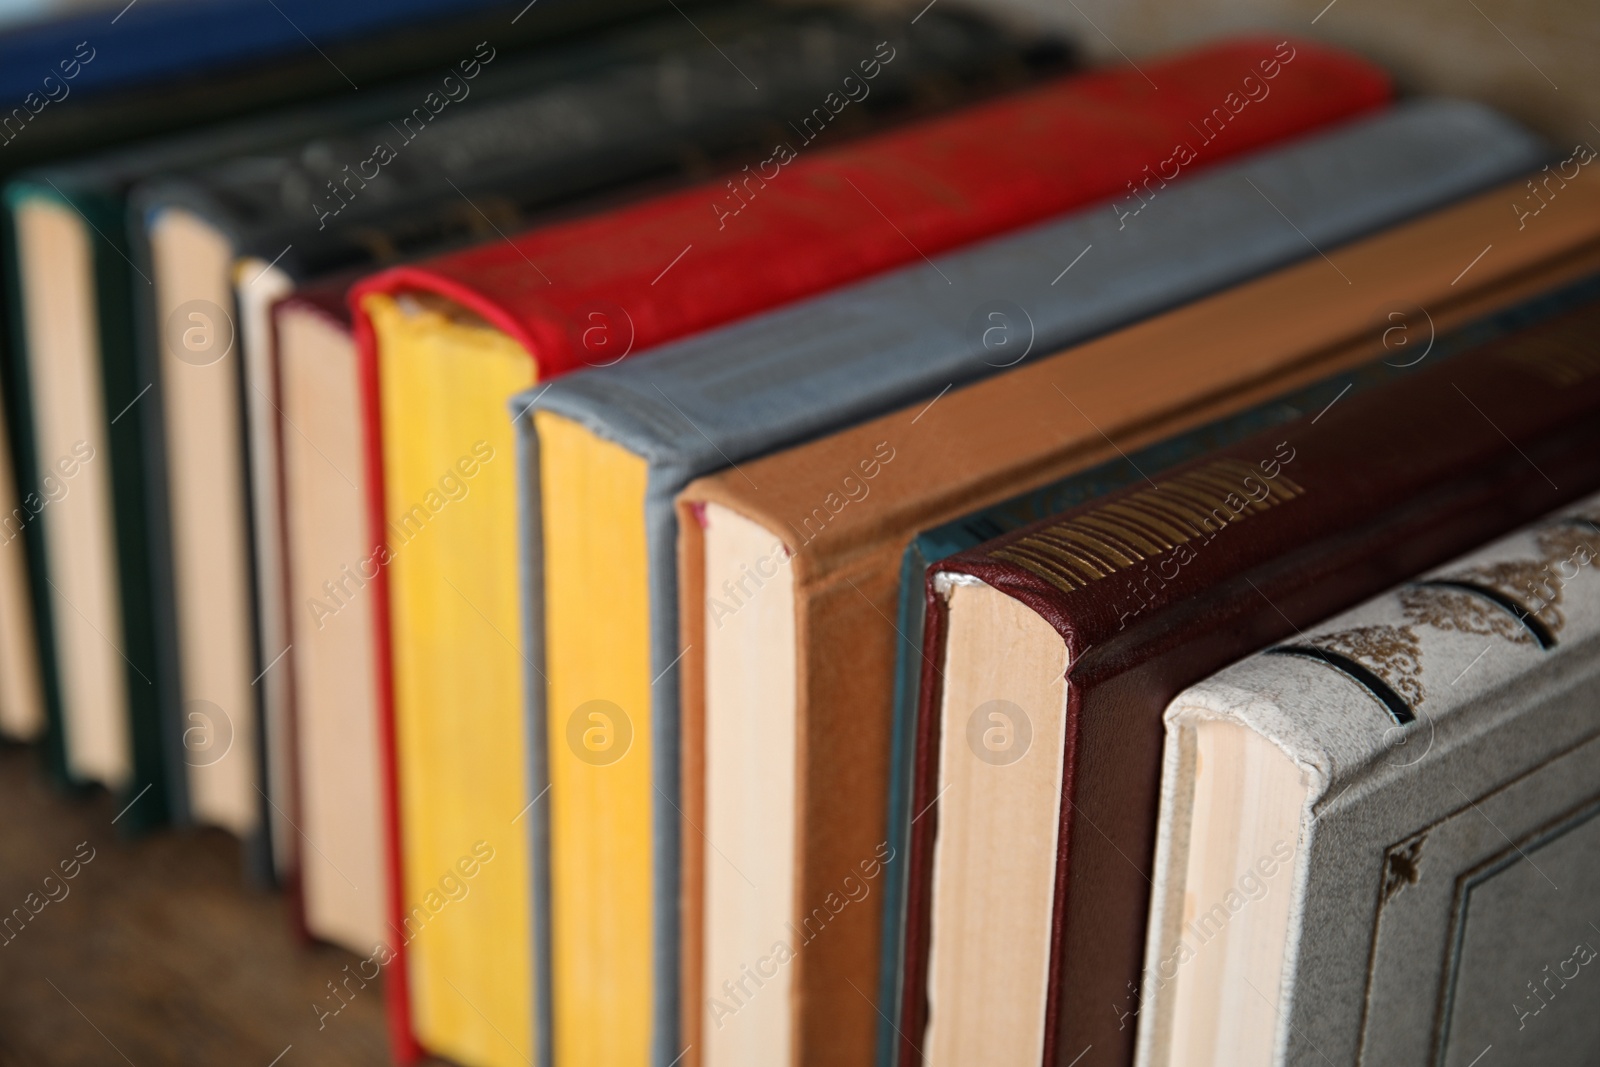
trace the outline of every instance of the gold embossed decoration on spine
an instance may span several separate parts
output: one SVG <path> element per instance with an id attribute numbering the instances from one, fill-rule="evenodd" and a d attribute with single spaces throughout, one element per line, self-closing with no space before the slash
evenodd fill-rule
<path id="1" fill-rule="evenodd" d="M 1213 461 L 1146 489 L 1037 530 L 989 553 L 990 558 L 1015 563 L 1067 593 L 1153 557 L 1195 542 L 1207 543 L 1223 528 L 1304 494 L 1305 490 L 1273 465 L 1273 475 L 1234 458 Z"/>

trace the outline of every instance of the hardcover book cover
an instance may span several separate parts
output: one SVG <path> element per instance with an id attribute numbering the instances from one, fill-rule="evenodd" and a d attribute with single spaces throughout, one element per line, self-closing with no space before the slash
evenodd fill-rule
<path id="1" fill-rule="evenodd" d="M 1592 701 L 1600 674 L 1600 497 L 1586 501 L 1402 585 L 1344 614 L 1300 632 L 1178 694 L 1167 710 L 1159 834 L 1139 1031 L 1140 1064 L 1407 1063 L 1461 1067 L 1493 1057 L 1510 1062 L 1583 1063 L 1600 1056 L 1600 1025 L 1581 990 L 1600 941 L 1593 924 L 1600 896 L 1595 840 L 1600 752 Z M 1255 811 L 1241 811 L 1227 779 L 1259 782 Z"/>
<path id="2" fill-rule="evenodd" d="M 1600 319 L 1600 304 L 1581 282 L 1579 307 L 1555 315 L 1249 440 L 934 564 L 929 570 L 922 692 L 917 731 L 911 843 L 902 1062 L 967 1063 L 974 1048 L 1013 1062 L 1128 1062 L 1132 1056 L 1155 836 L 1163 708 L 1185 686 L 1348 605 L 1600 485 L 1600 375 L 1588 341 Z"/>
<path id="3" fill-rule="evenodd" d="M 597 1019 L 603 1005 L 586 999 L 592 983 L 562 982 L 563 968 L 590 968 L 655 1006 L 657 1035 L 669 1033 L 679 1009 L 679 850 L 681 839 L 699 832 L 680 820 L 678 674 L 683 653 L 678 626 L 675 495 L 693 478 L 743 462 L 1000 371 L 1011 362 L 984 347 L 986 302 L 1004 293 L 1026 312 L 1040 347 L 1071 343 L 1307 255 L 1309 248 L 1272 205 L 1292 215 L 1310 239 L 1327 248 L 1526 168 L 1543 152 L 1525 134 L 1477 106 L 1422 100 L 1173 185 L 1124 228 L 1108 204 L 660 349 L 652 357 L 562 378 L 512 400 L 522 431 L 528 621 L 530 735 L 548 762 L 552 936 L 558 1019 Z M 578 741 L 603 739 L 611 727 L 582 725 L 592 715 L 628 725 L 629 744 L 615 758 L 599 759 Z M 854 1010 L 849 1022 L 850 1057 L 870 1060 L 872 1023 Z M 823 1043 L 843 1026 L 828 1018 L 803 1036 Z M 782 1040 L 765 1042 L 768 1055 L 810 1055 Z M 1091 244 L 1095 271 L 1065 269 Z M 546 783 L 536 776 L 526 796 L 541 797 Z M 575 1021 L 568 1030 L 590 1035 L 596 1028 Z"/>

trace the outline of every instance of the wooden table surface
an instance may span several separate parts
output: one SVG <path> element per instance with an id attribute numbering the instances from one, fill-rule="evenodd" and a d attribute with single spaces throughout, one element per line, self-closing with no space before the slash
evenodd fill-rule
<path id="1" fill-rule="evenodd" d="M 314 1004 L 335 1005 L 326 985 L 359 959 L 340 949 L 297 941 L 286 896 L 244 887 L 238 843 L 220 830 L 171 831 L 126 841 L 111 821 L 119 812 L 104 791 L 76 798 L 61 794 L 46 780 L 33 750 L 0 746 L 0 918 L 13 916 L 0 938 L 0 1067 L 230 1065 L 287 1067 L 353 1065 L 384 1067 L 389 1063 L 379 982 L 371 983 L 319 1028 Z M 71 880 L 61 880 L 61 862 L 92 855 Z M 12 908 L 31 918 L 20 929 Z"/>

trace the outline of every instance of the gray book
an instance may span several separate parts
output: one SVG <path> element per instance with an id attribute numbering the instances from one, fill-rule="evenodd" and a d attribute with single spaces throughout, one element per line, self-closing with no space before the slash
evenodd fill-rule
<path id="1" fill-rule="evenodd" d="M 531 813 L 536 885 L 554 887 L 535 903 L 535 925 L 560 931 L 592 928 L 592 901 L 562 892 L 573 871 L 604 864 L 604 844 L 640 824 L 652 826 L 651 842 L 605 876 L 637 895 L 650 887 L 649 939 L 620 948 L 573 942 L 561 949 L 604 983 L 647 970 L 652 976 L 655 1059 L 664 1066 L 679 1054 L 679 842 L 685 820 L 679 808 L 678 576 L 674 497 L 692 479 L 917 401 L 1021 362 L 1330 248 L 1534 167 L 1546 151 L 1538 140 L 1494 112 L 1458 101 L 1417 100 L 1166 187 L 1133 218 L 1107 204 L 661 348 L 642 359 L 573 374 L 514 398 L 523 502 L 531 796 L 552 795 Z M 584 553 L 599 544 L 621 548 L 617 569 L 592 567 Z M 573 616 L 606 605 L 605 645 L 584 645 L 602 630 Z M 616 602 L 622 572 L 642 575 L 647 586 Z M 631 748 L 604 755 L 589 744 L 627 736 Z M 604 482 L 581 474 L 601 463 L 626 475 Z M 544 989 L 563 980 L 547 957 L 539 962 Z M 648 660 L 631 654 L 631 634 L 648 634 Z M 637 515 L 637 529 L 613 526 L 617 514 Z M 545 574 L 562 577 L 546 600 Z"/>
<path id="2" fill-rule="evenodd" d="M 1595 496 L 1249 658 L 1182 692 L 1167 709 L 1160 824 L 1139 1027 L 1140 1065 L 1369 1063 L 1464 1067 L 1511 1063 L 1594 1063 L 1600 1056 L 1600 1021 L 1589 986 L 1600 945 L 1600 758 L 1594 704 L 1600 673 L 1600 496 Z"/>

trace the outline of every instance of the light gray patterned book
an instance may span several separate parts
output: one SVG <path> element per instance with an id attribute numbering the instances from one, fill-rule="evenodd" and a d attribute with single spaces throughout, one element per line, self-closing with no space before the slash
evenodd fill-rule
<path id="1" fill-rule="evenodd" d="M 1539 151 L 1523 132 L 1474 104 L 1420 99 L 1175 184 L 1126 226 L 1111 205 L 1094 208 L 658 349 L 647 357 L 569 375 L 512 399 L 521 437 L 531 779 L 527 796 L 550 798 L 529 813 L 536 886 L 550 888 L 535 904 L 535 925 L 555 931 L 556 957 L 540 961 L 560 994 L 562 974 L 585 975 L 582 987 L 651 989 L 657 1063 L 678 1057 L 680 778 L 676 494 L 694 478 L 851 424 L 1016 364 L 1016 347 L 1045 353 L 1291 262 L 1467 194 L 1530 165 Z M 1004 323 L 1010 348 L 996 349 L 995 323 Z"/>
<path id="2" fill-rule="evenodd" d="M 1180 694 L 1167 709 L 1161 824 L 1139 1028 L 1139 1064 L 1145 1067 L 1324 1063 L 1417 1064 L 1593 1063 L 1600 1059 L 1600 1018 L 1587 991 L 1600 934 L 1600 724 L 1594 698 L 1600 678 L 1600 496 L 1594 496 L 1227 669 Z"/>

